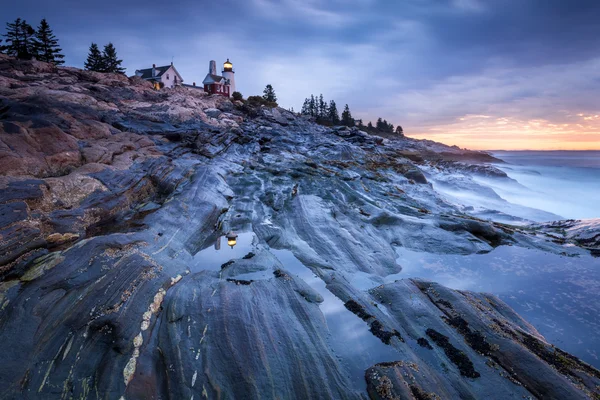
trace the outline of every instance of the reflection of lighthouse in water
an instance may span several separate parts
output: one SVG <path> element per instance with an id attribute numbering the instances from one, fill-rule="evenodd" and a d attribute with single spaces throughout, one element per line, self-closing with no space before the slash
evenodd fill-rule
<path id="1" fill-rule="evenodd" d="M 238 235 L 233 231 L 229 231 L 225 236 L 227 240 L 227 245 L 231 247 L 233 249 L 235 245 L 236 247 Z M 221 242 L 222 236 L 218 236 L 216 240 L 214 246 L 215 250 L 220 250 L 221 248 Z"/>

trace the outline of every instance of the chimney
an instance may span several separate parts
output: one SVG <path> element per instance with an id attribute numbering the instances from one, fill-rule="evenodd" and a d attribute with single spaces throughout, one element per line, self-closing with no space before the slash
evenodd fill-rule
<path id="1" fill-rule="evenodd" d="M 216 61 L 212 60 L 211 59 L 209 66 L 209 73 L 213 75 L 217 75 Z"/>
<path id="2" fill-rule="evenodd" d="M 157 65 L 153 64 L 152 69 L 152 77 L 155 77 L 156 75 L 156 66 Z"/>

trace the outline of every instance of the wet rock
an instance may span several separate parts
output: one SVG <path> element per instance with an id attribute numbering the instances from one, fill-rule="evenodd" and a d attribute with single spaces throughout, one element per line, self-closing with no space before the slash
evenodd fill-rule
<path id="1" fill-rule="evenodd" d="M 306 398 L 315 399 L 402 398 L 583 398 L 597 396 L 600 379 L 596 369 L 549 345 L 535 329 L 495 296 L 451 290 L 435 283 L 406 279 L 384 284 L 385 277 L 400 272 L 395 247 L 444 253 L 473 254 L 504 244 L 536 246 L 540 239 L 527 231 L 468 217 L 438 194 L 427 182 L 422 171 L 455 171 L 467 158 L 487 163 L 491 156 L 409 138 L 385 141 L 353 128 L 325 128 L 282 109 L 232 103 L 227 99 L 181 88 L 160 92 L 138 79 L 16 60 L 0 55 L 0 262 L 0 398 L 84 398 L 94 391 L 107 398 Z M 385 359 L 366 368 L 364 381 L 348 376 L 358 358 L 332 351 L 334 341 L 342 341 L 326 323 L 332 303 L 358 323 L 353 327 L 383 349 Z M 245 251 L 230 261 L 222 257 L 210 269 L 201 252 L 228 230 L 256 233 L 251 252 Z M 277 259 L 275 249 L 288 249 L 312 273 L 302 278 Z M 553 251 L 559 247 L 550 240 L 540 245 Z M 465 173 L 475 173 L 482 168 L 464 167 Z"/>
<path id="2" fill-rule="evenodd" d="M 449 360 L 457 366 L 461 375 L 471 378 L 478 378 L 482 375 L 475 370 L 471 361 L 468 357 L 449 342 L 448 337 L 438 332 L 433 329 L 429 328 L 426 333 L 436 345 L 443 349 Z"/>
<path id="3" fill-rule="evenodd" d="M 5 227 L 15 222 L 21 221 L 27 218 L 27 206 L 25 202 L 14 202 L 6 204 L 0 204 L 0 227 Z"/>
<path id="4" fill-rule="evenodd" d="M 208 117 L 214 118 L 218 118 L 222 113 L 222 111 L 218 109 L 214 108 L 207 108 L 209 109 L 205 109 L 204 112 Z"/>
<path id="5" fill-rule="evenodd" d="M 415 181 L 417 183 L 422 184 L 426 184 L 428 183 L 426 178 L 420 170 L 416 169 L 411 169 L 404 173 L 404 175 L 407 179 Z"/>
<path id="6" fill-rule="evenodd" d="M 536 225 L 536 228 L 545 231 L 552 240 L 561 240 L 565 242 L 569 241 L 578 245 L 592 250 L 592 252 L 600 250 L 600 219 L 590 219 L 586 220 L 571 220 L 557 221 L 547 224 Z"/>
<path id="7" fill-rule="evenodd" d="M 427 339 L 422 337 L 422 338 L 417 339 L 417 343 L 422 347 L 427 349 L 432 350 L 433 348 Z"/>

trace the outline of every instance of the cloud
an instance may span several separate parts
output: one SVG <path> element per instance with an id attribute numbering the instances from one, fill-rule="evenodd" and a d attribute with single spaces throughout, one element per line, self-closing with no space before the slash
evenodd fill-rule
<path id="1" fill-rule="evenodd" d="M 453 6 L 458 9 L 473 12 L 481 12 L 485 10 L 485 8 L 483 4 L 478 0 L 453 0 L 452 3 Z"/>
<path id="2" fill-rule="evenodd" d="M 299 20 L 305 23 L 330 27 L 341 27 L 351 23 L 356 17 L 347 13 L 342 13 L 337 10 L 330 10 L 325 7 L 325 2 L 316 0 L 251 0 L 255 6 L 257 14 L 263 17 L 287 20 Z"/>

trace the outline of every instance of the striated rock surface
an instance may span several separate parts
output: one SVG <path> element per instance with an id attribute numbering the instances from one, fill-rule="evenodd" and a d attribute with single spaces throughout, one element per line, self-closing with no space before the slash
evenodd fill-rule
<path id="1" fill-rule="evenodd" d="M 558 243 L 569 242 L 591 250 L 593 254 L 600 255 L 600 219 L 589 219 L 585 220 L 568 220 L 558 221 L 547 224 L 538 225 L 537 228 L 548 235 L 551 239 Z"/>
<path id="2" fill-rule="evenodd" d="M 0 57 L 0 352 L 0 398 L 97 398 L 112 399 L 249 398 L 350 399 L 519 398 L 570 399 L 599 397 L 600 371 L 547 343 L 537 331 L 495 296 L 448 289 L 438 284 L 409 278 L 385 284 L 385 277 L 399 272 L 394 247 L 443 253 L 466 254 L 489 252 L 501 244 L 535 247 L 559 253 L 565 249 L 531 230 L 482 220 L 466 214 L 439 194 L 426 176 L 430 168 L 496 174 L 490 167 L 461 167 L 467 161 L 489 161 L 489 155 L 406 138 L 396 141 L 371 136 L 356 129 L 327 129 L 282 109 L 254 108 L 187 89 L 155 91 L 143 81 Z M 217 250 L 222 235 L 232 229 L 241 234 L 236 247 Z M 371 280 L 370 290 L 363 287 L 359 278 Z"/>

